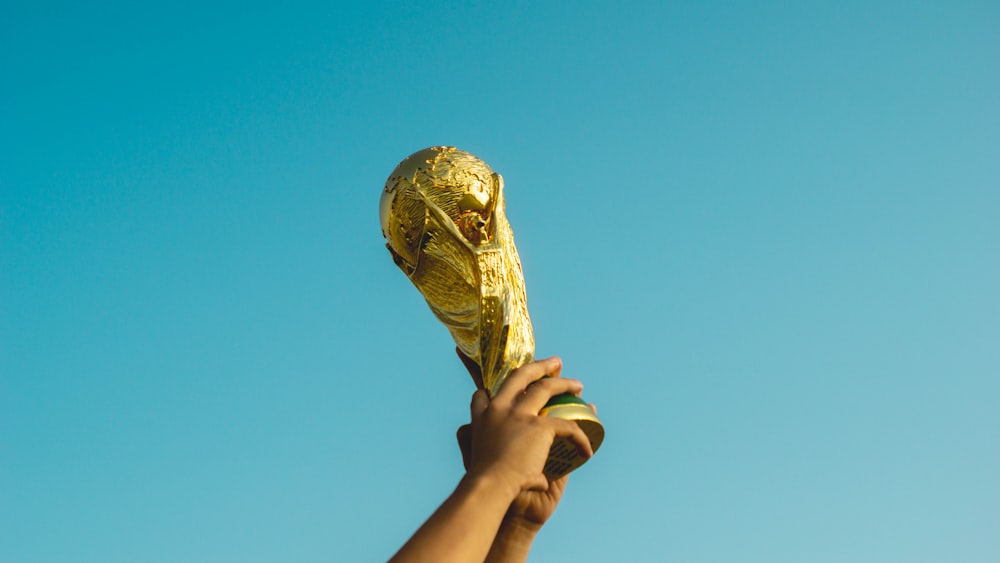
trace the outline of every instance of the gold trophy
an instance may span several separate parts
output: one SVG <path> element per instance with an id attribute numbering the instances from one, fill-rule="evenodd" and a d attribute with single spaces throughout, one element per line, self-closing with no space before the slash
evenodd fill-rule
<path id="1" fill-rule="evenodd" d="M 492 398 L 513 369 L 533 361 L 534 337 L 528 313 L 522 268 L 505 211 L 502 177 L 476 156 L 452 147 L 439 146 L 421 150 L 404 159 L 388 177 L 380 202 L 381 230 L 394 261 L 423 295 L 435 316 L 447 327 L 460 351 L 480 368 L 482 386 Z M 565 394 L 554 397 L 539 414 L 576 421 L 587 435 L 595 453 L 603 441 L 604 429 L 592 408 L 577 396 Z M 552 446 L 544 471 L 551 480 L 572 471 L 586 461 L 569 441 L 560 437 Z"/>

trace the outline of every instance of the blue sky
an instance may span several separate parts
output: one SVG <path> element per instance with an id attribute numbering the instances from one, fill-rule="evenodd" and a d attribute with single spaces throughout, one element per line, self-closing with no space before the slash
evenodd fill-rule
<path id="1" fill-rule="evenodd" d="M 0 557 L 6 561 L 374 561 L 388 558 L 456 484 L 462 469 L 453 431 L 466 420 L 472 388 L 447 334 L 384 250 L 376 209 L 384 179 L 403 157 L 429 145 L 452 144 L 483 158 L 505 177 L 508 211 L 522 258 L 539 356 L 558 354 L 598 407 L 608 435 L 597 457 L 572 476 L 564 503 L 535 543 L 536 561 L 983 562 L 1000 560 L 1000 289 L 1000 8 L 991 2 L 677 2 L 176 3 L 156 6 L 6 2 L 0 9 L 0 529 Z"/>

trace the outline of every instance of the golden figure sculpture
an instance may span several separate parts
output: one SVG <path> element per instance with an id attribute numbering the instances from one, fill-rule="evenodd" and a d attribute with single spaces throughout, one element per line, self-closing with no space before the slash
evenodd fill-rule
<path id="1" fill-rule="evenodd" d="M 434 314 L 449 330 L 460 351 L 479 366 L 484 387 L 492 397 L 507 376 L 516 368 L 532 361 L 534 352 L 534 337 L 528 313 L 524 279 L 511 228 L 506 218 L 503 178 L 477 157 L 453 147 L 438 146 L 418 151 L 401 162 L 388 178 L 380 202 L 381 228 L 394 261 L 423 295 Z M 576 420 L 587 434 L 595 452 L 603 439 L 603 427 L 591 408 L 579 398 L 570 395 L 555 397 L 541 412 L 546 415 Z M 556 440 L 545 473 L 553 477 L 572 471 L 584 461 L 565 440 Z"/>

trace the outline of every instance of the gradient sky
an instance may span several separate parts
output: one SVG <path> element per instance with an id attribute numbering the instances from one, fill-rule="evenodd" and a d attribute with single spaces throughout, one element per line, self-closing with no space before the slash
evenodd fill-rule
<path id="1" fill-rule="evenodd" d="M 539 356 L 559 355 L 599 409 L 608 436 L 597 456 L 572 476 L 565 500 L 536 542 L 534 561 L 739 562 L 1000 562 L 1000 7 L 994 2 L 306 2 L 42 3 L 7 0 L 0 10 L 0 559 L 12 562 L 155 562 L 376 561 L 388 558 L 453 488 L 463 472 L 453 431 L 467 420 L 472 386 L 444 329 L 384 250 L 376 208 L 385 178 L 402 158 L 429 145 L 452 144 L 479 156 L 505 177 L 508 209 L 523 263 Z"/>

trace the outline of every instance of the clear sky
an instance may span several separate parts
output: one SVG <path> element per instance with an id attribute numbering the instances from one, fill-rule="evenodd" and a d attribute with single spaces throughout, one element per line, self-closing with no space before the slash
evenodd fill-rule
<path id="1" fill-rule="evenodd" d="M 445 331 L 389 257 L 379 230 L 377 203 L 386 177 L 402 158 L 428 145 L 451 144 L 482 157 L 505 177 L 508 211 L 522 258 L 539 356 L 559 355 L 599 409 L 608 435 L 597 457 L 573 475 L 563 504 L 537 540 L 534 561 L 739 562 L 995 562 L 1000 560 L 1000 6 L 993 2 L 291 2 L 55 3 L 6 0 L 0 8 L 0 557 L 9 562 L 148 562 L 379 561 L 389 557 L 457 483 L 462 469 L 453 431 L 467 420 L 472 386 Z"/>

